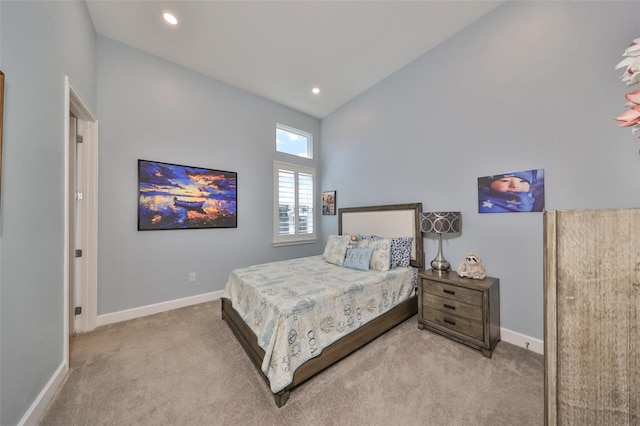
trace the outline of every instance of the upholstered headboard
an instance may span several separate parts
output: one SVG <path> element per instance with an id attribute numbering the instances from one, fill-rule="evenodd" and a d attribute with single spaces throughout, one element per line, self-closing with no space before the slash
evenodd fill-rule
<path id="1" fill-rule="evenodd" d="M 422 269 L 425 267 L 423 240 L 420 228 L 420 217 L 422 210 L 422 203 L 403 204 L 372 206 L 339 208 L 339 234 L 352 234 L 375 235 L 383 237 L 413 237 L 411 256 L 411 266 Z"/>

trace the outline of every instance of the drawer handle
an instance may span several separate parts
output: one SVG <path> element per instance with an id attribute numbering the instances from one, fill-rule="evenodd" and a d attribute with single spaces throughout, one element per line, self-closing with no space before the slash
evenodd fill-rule
<path id="1" fill-rule="evenodd" d="M 443 306 L 448 309 L 455 310 L 456 308 L 457 307 L 448 304 L 444 304 Z"/>
<path id="2" fill-rule="evenodd" d="M 447 294 L 455 295 L 455 291 L 444 289 L 443 288 L 443 292 Z"/>
<path id="3" fill-rule="evenodd" d="M 447 319 L 443 319 L 444 322 L 448 324 L 456 326 L 456 322 L 452 320 Z"/>

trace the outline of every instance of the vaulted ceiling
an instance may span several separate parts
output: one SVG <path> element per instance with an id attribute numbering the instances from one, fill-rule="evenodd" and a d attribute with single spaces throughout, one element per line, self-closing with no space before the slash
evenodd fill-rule
<path id="1" fill-rule="evenodd" d="M 86 0 L 97 33 L 160 57 L 249 92 L 318 118 L 323 117 L 488 13 L 505 1 L 460 1 L 456 0 L 372 1 L 367 0 L 335 1 L 322 0 L 274 1 L 266 0 L 250 1 L 240 0 L 224 1 Z M 172 27 L 161 18 L 164 11 L 174 13 L 179 23 Z M 321 92 L 315 96 L 311 91 L 314 86 Z"/>

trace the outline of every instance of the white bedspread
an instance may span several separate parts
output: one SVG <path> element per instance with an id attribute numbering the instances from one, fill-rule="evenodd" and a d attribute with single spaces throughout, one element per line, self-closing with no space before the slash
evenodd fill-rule
<path id="1" fill-rule="evenodd" d="M 392 308 L 400 302 L 409 298 L 414 286 L 414 268 L 398 268 L 383 272 L 371 270 L 361 271 L 326 263 L 320 255 L 241 268 L 232 271 L 226 284 L 224 297 L 231 300 L 235 309 L 258 338 L 258 344 L 266 352 L 261 369 L 269 379 L 272 392 L 277 393 L 291 383 L 296 369 L 307 360 L 320 354 L 328 345 Z"/>

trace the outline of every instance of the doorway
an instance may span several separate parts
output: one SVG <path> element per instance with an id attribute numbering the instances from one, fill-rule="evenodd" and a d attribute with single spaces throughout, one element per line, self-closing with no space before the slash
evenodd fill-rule
<path id="1" fill-rule="evenodd" d="M 68 367 L 69 359 L 69 337 L 75 333 L 90 331 L 96 327 L 97 311 L 97 232 L 98 172 L 98 124 L 96 119 L 70 84 L 68 77 L 65 77 L 65 200 L 65 243 L 64 256 L 65 260 L 64 287 L 65 300 L 64 307 L 65 314 L 63 352 Z"/>

